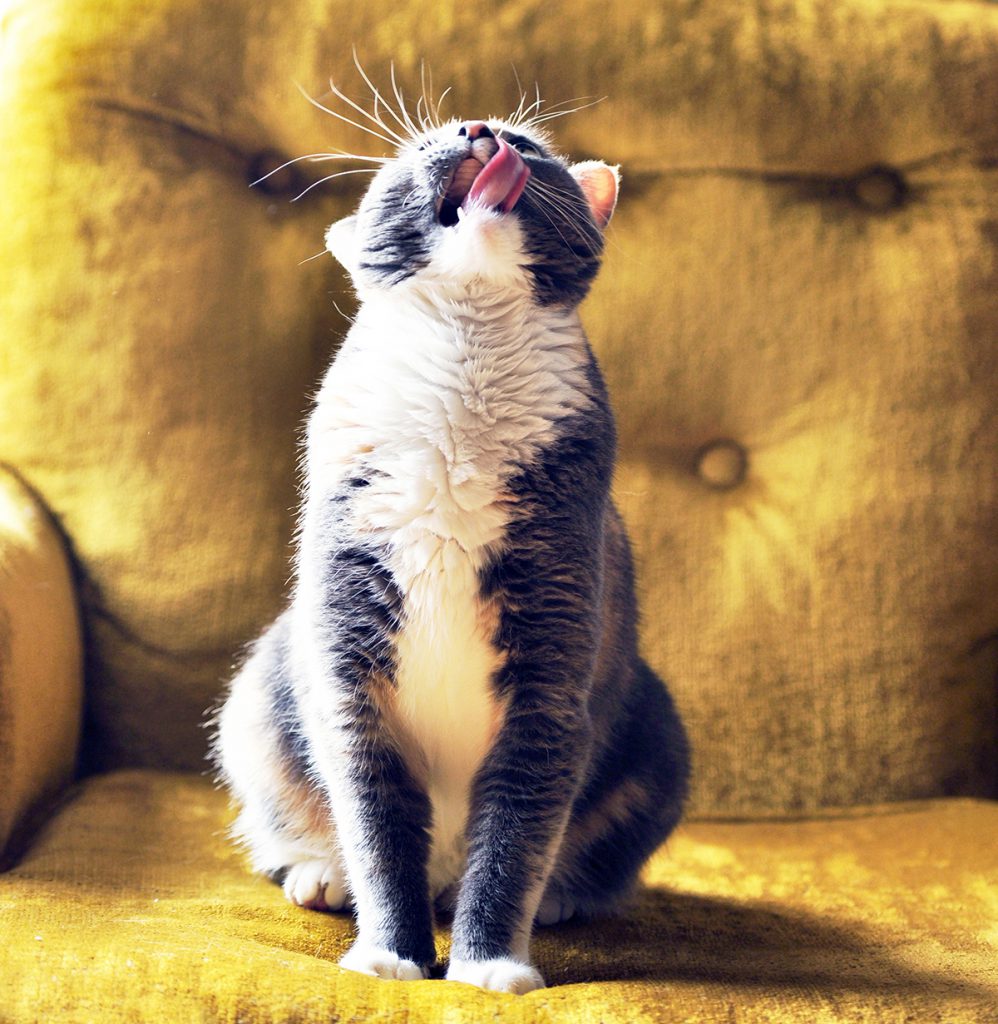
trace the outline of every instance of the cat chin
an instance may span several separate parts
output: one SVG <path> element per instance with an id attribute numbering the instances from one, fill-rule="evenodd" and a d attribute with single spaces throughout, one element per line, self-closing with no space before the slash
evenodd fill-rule
<path id="1" fill-rule="evenodd" d="M 461 218 L 455 226 L 440 230 L 429 264 L 414 275 L 414 279 L 426 284 L 439 280 L 449 285 L 479 282 L 518 289 L 529 287 L 523 232 L 517 216 L 471 205 L 461 211 Z"/>

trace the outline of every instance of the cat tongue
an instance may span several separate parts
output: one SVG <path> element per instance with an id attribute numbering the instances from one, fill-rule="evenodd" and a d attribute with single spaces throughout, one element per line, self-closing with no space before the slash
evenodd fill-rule
<path id="1" fill-rule="evenodd" d="M 530 176 L 530 171 L 519 153 L 503 139 L 497 138 L 498 149 L 477 175 L 461 205 L 475 204 L 490 208 L 498 208 L 505 212 L 512 210 L 523 191 Z"/>

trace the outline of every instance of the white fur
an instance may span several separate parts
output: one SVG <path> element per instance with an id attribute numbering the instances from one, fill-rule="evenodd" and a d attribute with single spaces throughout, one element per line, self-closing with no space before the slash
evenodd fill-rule
<path id="1" fill-rule="evenodd" d="M 497 958 L 483 961 L 473 961 L 451 960 L 446 976 L 447 980 L 463 982 L 488 990 L 517 994 L 523 994 L 545 986 L 543 978 L 537 970 L 528 964 L 511 958 Z"/>
<path id="2" fill-rule="evenodd" d="M 350 949 L 341 959 L 339 963 L 344 968 L 384 979 L 405 980 L 420 980 L 428 977 L 428 971 L 411 961 L 402 959 L 395 952 L 358 939 Z"/>
<path id="3" fill-rule="evenodd" d="M 331 822 L 324 834 L 315 834 L 309 823 L 296 829 L 297 838 L 289 839 L 275 832 L 271 824 L 268 802 L 281 796 L 280 761 L 269 722 L 271 703 L 267 694 L 268 681 L 263 660 L 258 652 L 245 663 L 233 681 L 229 697 L 221 709 L 218 720 L 217 750 L 224 776 L 238 802 L 240 810 L 232 829 L 233 836 L 248 852 L 253 869 L 262 873 L 274 873 L 292 864 L 336 857 L 337 843 L 334 829 Z M 285 807 L 285 814 L 292 814 L 292 808 Z"/>
<path id="4" fill-rule="evenodd" d="M 575 311 L 540 311 L 532 301 L 516 219 L 476 209 L 442 234 L 432 265 L 389 293 L 367 289 L 356 321 L 322 386 L 309 428 L 307 462 L 310 501 L 339 490 L 343 478 L 366 468 L 379 471 L 353 501 L 352 530 L 390 551 L 389 568 L 404 597 L 405 624 L 399 638 L 393 728 L 430 795 L 434 819 L 429 881 L 435 894 L 462 876 L 470 783 L 503 720 L 490 682 L 502 659 L 491 640 L 496 620 L 479 596 L 478 572 L 503 541 L 512 501 L 504 482 L 555 438 L 559 418 L 588 405 L 586 346 Z M 349 267 L 352 224 L 331 228 L 329 243 Z"/>
<path id="5" fill-rule="evenodd" d="M 284 880 L 283 890 L 287 898 L 297 905 L 318 909 L 341 910 L 347 905 L 347 891 L 343 867 L 338 857 L 304 860 L 291 865 Z"/>

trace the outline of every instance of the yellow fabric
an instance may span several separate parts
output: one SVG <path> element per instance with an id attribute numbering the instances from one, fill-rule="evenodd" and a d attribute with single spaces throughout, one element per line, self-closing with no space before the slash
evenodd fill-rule
<path id="1" fill-rule="evenodd" d="M 343 971 L 334 965 L 353 935 L 350 918 L 291 907 L 276 885 L 250 875 L 224 836 L 226 799 L 201 778 L 144 772 L 111 773 L 80 788 L 17 869 L 0 877 L 0 973 L 4 1024 L 229 1022 L 442 1021 L 596 1024 L 609 1021 L 718 1024 L 939 1021 L 948 1024 L 984 1024 L 998 1015 L 998 804 L 968 800 L 930 801 L 799 822 L 686 824 L 649 864 L 645 887 L 627 915 L 598 925 L 571 924 L 540 931 L 534 943 L 536 961 L 552 987 L 517 998 L 439 980 L 394 984 Z M 441 929 L 437 950 L 446 957 L 447 933 Z"/>
<path id="2" fill-rule="evenodd" d="M 309 106 L 294 83 L 329 103 L 328 75 L 364 102 L 351 45 L 383 85 L 392 59 L 411 98 L 426 59 L 437 91 L 453 85 L 444 113 L 502 114 L 518 101 L 512 65 L 551 102 L 605 94 L 606 101 L 550 124 L 566 152 L 623 164 L 623 189 L 600 280 L 584 312 L 620 417 L 622 462 L 616 489 L 636 542 L 647 654 L 671 683 L 690 727 L 696 759 L 693 804 L 699 815 L 769 813 L 921 796 L 994 792 L 998 552 L 995 543 L 998 358 L 998 148 L 998 8 L 983 3 L 835 0 L 601 2 L 511 2 L 300 0 L 251 6 L 234 0 L 7 0 L 2 4 L 0 308 L 0 457 L 18 468 L 61 518 L 84 567 L 92 666 L 86 751 L 89 764 L 199 767 L 204 749 L 203 710 L 216 699 L 238 649 L 278 610 L 287 578 L 298 426 L 321 368 L 344 329 L 351 299 L 331 258 L 317 259 L 325 226 L 355 204 L 363 177 L 340 178 L 289 202 L 302 187 L 340 164 L 302 164 L 252 191 L 246 183 L 285 158 L 339 147 L 380 154 L 384 145 Z M 719 478 L 699 453 L 726 438 L 745 452 Z"/>
<path id="3" fill-rule="evenodd" d="M 0 464 L 0 866 L 12 834 L 31 825 L 34 813 L 68 782 L 75 766 L 82 699 L 82 652 L 75 595 L 62 542 L 49 517 L 20 480 Z"/>

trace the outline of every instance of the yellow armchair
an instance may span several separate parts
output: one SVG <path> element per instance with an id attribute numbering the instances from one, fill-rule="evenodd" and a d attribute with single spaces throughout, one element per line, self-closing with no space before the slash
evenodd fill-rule
<path id="1" fill-rule="evenodd" d="M 690 0 L 391 4 L 292 0 L 269 6 L 194 0 L 5 0 L 0 12 L 0 596 L 0 1022 L 563 1021 L 567 1022 L 998 1021 L 998 546 L 998 131 L 998 6 L 973 0 Z M 454 111 L 486 116 L 516 107 L 515 70 L 551 102 L 607 95 L 607 100 L 551 123 L 563 151 L 623 165 L 623 186 L 602 273 L 582 315 L 606 372 L 621 431 L 616 493 L 636 544 L 646 655 L 669 682 L 689 726 L 695 757 L 690 818 L 649 865 L 636 903 L 617 920 L 543 929 L 534 950 L 549 987 L 518 999 L 447 982 L 385 983 L 340 970 L 350 919 L 290 907 L 278 888 L 252 875 L 224 835 L 231 812 L 205 771 L 205 711 L 217 702 L 238 651 L 279 608 L 288 574 L 298 434 L 311 391 L 343 332 L 352 297 L 331 258 L 317 258 L 326 226 L 357 204 L 357 178 L 337 178 L 294 200 L 329 165 L 300 163 L 249 187 L 288 158 L 335 148 L 376 153 L 380 144 L 310 107 L 295 86 L 329 103 L 328 76 L 363 102 L 352 46 L 376 81 L 387 82 L 390 61 L 411 96 L 424 60 Z"/>

